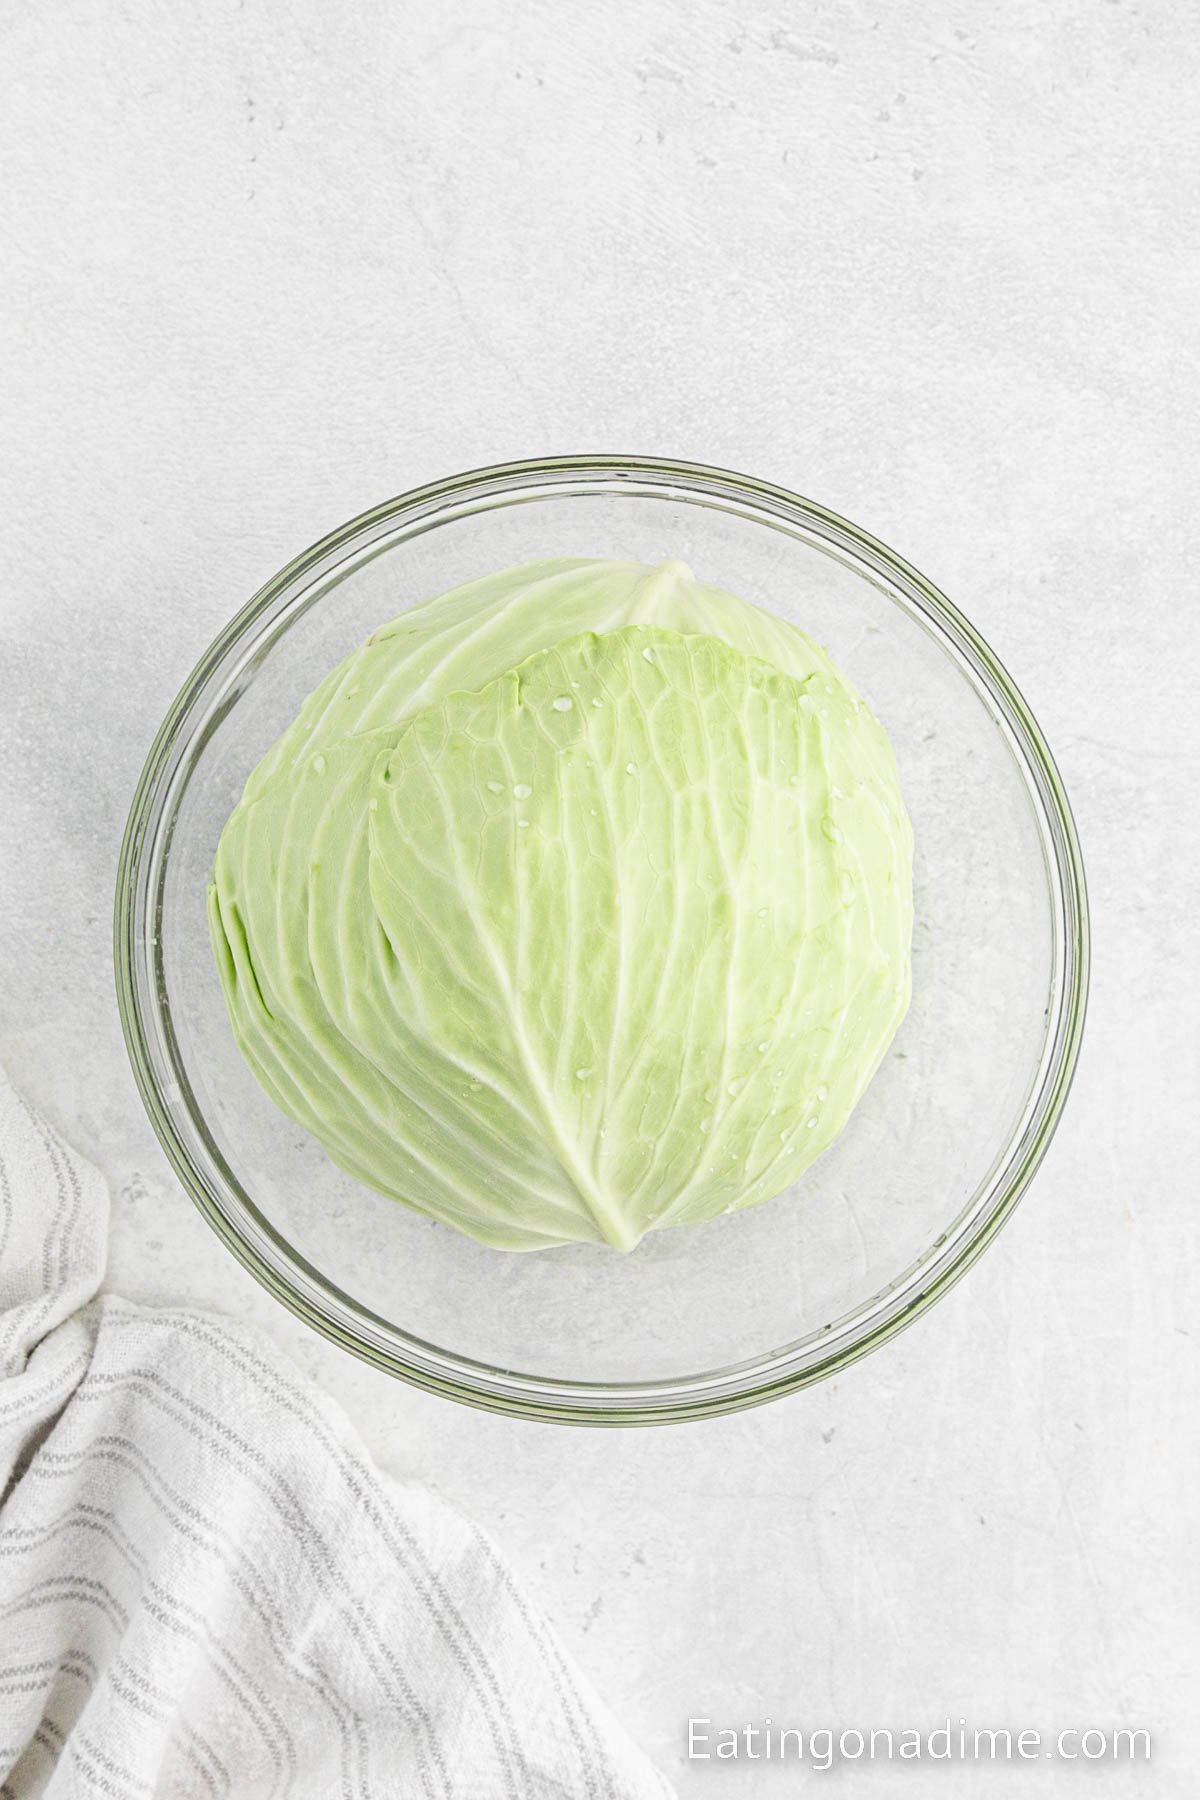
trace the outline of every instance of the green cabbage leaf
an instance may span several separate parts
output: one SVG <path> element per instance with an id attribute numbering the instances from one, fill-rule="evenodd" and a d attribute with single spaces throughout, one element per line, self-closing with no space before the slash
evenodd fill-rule
<path id="1" fill-rule="evenodd" d="M 219 843 L 209 897 L 213 943 L 237 1040 L 264 1089 L 345 1168 L 385 1193 L 500 1249 L 596 1240 L 628 1251 L 653 1227 L 702 1220 L 767 1199 L 789 1185 L 839 1133 L 893 1036 L 908 1003 L 912 838 L 887 736 L 825 654 L 794 628 L 693 579 L 682 566 L 563 562 L 505 573 L 402 615 L 325 681 L 252 778 Z"/>

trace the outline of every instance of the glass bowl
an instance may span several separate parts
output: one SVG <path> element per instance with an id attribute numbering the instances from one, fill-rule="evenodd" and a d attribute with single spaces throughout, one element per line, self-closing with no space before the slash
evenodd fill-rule
<path id="1" fill-rule="evenodd" d="M 648 1423 L 720 1413 L 782 1395 L 841 1369 L 916 1318 L 973 1262 L 1013 1209 L 1045 1151 L 1068 1090 L 1080 1043 L 1086 995 L 1087 921 L 1083 871 L 1068 802 L 1041 733 L 1005 669 L 953 605 L 892 551 L 826 509 L 763 482 L 715 469 L 643 458 L 593 455 L 507 465 L 442 480 L 367 512 L 298 557 L 249 602 L 204 655 L 159 730 L 135 794 L 121 856 L 116 904 L 116 955 L 121 1021 L 149 1117 L 186 1188 L 233 1253 L 299 1317 L 367 1360 L 427 1389 L 490 1409 L 565 1422 Z M 209 945 L 204 890 L 219 833 L 251 770 L 322 676 L 384 620 L 473 576 L 538 557 L 572 555 L 687 561 L 698 575 L 793 620 L 827 646 L 888 728 L 916 835 L 912 1006 L 897 1038 L 841 1138 L 786 1194 L 748 1212 L 650 1235 L 629 1257 L 586 1245 L 519 1255 L 490 1250 L 359 1185 L 264 1096 L 235 1047 Z"/>

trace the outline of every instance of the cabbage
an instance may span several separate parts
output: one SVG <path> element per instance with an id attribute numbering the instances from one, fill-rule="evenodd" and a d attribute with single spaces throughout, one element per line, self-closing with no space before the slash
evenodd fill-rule
<path id="1" fill-rule="evenodd" d="M 330 675 L 254 773 L 219 842 L 209 897 L 213 941 L 236 1038 L 263 1088 L 344 1167 L 374 1187 L 493 1246 L 515 1250 L 592 1240 L 631 1250 L 650 1227 L 701 1220 L 767 1199 L 791 1183 L 840 1131 L 903 1017 L 909 995 L 911 836 L 887 736 L 823 651 L 795 628 L 692 578 L 684 567 L 569 560 L 504 572 L 402 614 Z"/>

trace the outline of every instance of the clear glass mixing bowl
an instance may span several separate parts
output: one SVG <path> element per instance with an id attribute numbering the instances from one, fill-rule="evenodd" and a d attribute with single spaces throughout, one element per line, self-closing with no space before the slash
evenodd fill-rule
<path id="1" fill-rule="evenodd" d="M 159 730 L 135 794 L 120 863 L 116 909 L 117 988 L 129 1053 L 152 1123 L 185 1186 L 231 1250 L 286 1306 L 349 1350 L 423 1387 L 487 1408 L 566 1422 L 647 1423 L 719 1413 L 781 1395 L 840 1369 L 912 1321 L 970 1265 L 1009 1215 L 1042 1157 L 1064 1102 L 1079 1049 L 1086 995 L 1087 913 L 1080 855 L 1064 790 L 1040 731 L 1008 675 L 962 615 L 912 567 L 853 525 L 786 491 L 726 471 L 640 458 L 593 455 L 510 465 L 448 478 L 356 518 L 291 563 L 242 610 L 202 658 Z M 487 1249 L 368 1190 L 342 1171 L 260 1091 L 234 1044 L 208 942 L 204 890 L 218 835 L 250 771 L 322 676 L 384 620 L 475 575 L 538 557 L 572 555 L 685 561 L 699 574 L 792 620 L 824 643 L 873 705 L 894 743 L 916 841 L 913 1006 L 882 1067 L 839 1141 L 785 1195 L 746 1213 L 652 1235 L 627 1258 L 593 1245 L 516 1256 Z"/>

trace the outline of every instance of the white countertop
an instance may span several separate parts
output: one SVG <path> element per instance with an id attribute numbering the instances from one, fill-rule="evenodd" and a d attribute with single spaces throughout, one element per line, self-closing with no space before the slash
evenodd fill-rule
<path id="1" fill-rule="evenodd" d="M 1198 615 L 1196 274 L 1198 37 L 1189 8 L 1127 2 L 766 6 L 743 0 L 650 0 L 636 7 L 300 1 L 164 8 L 143 0 L 16 1 L 5 24 L 6 216 L 0 734 L 2 1058 L 28 1093 L 108 1172 L 115 1204 L 110 1286 L 134 1299 L 202 1304 L 255 1319 L 342 1402 L 387 1470 L 432 1483 L 491 1527 L 613 1707 L 683 1788 L 755 1796 L 797 1791 L 778 1764 L 683 1765 L 686 1718 L 833 1726 L 1145 1726 L 1157 1735 L 1153 1771 L 1107 1770 L 1105 1793 L 1193 1795 L 1196 1750 L 1196 1192 L 1197 982 L 1195 960 Z M 722 463 L 796 487 L 876 531 L 957 599 L 1007 662 L 1047 732 L 1074 801 L 1090 876 L 1096 949 L 1091 1019 L 1076 1088 L 1049 1158 L 1011 1225 L 963 1283 L 912 1330 L 826 1387 L 726 1421 L 640 1434 L 569 1431 L 481 1416 L 408 1390 L 307 1334 L 235 1265 L 179 1191 L 142 1113 L 121 1047 L 110 966 L 110 907 L 118 842 L 137 772 L 164 708 L 220 624 L 289 556 L 362 507 L 425 479 L 501 458 L 582 449 L 640 450 Z M 1063 1762 L 954 1771 L 955 1795 L 1068 1795 L 1087 1777 Z M 947 1792 L 943 1772 L 898 1762 L 850 1778 L 873 1796 Z"/>

